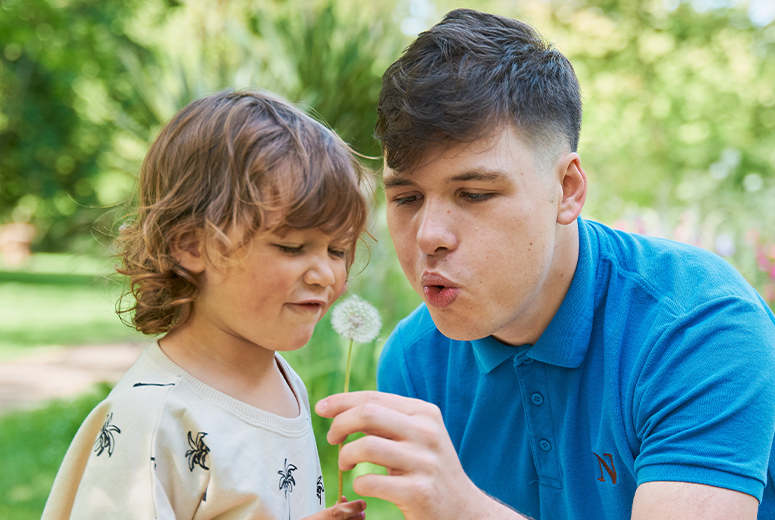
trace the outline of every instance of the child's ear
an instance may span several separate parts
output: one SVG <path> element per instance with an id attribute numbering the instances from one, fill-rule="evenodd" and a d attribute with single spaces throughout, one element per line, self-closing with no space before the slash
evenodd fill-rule
<path id="1" fill-rule="evenodd" d="M 172 255 L 176 262 L 188 271 L 195 274 L 202 273 L 205 269 L 205 263 L 202 248 L 202 243 L 199 237 L 193 232 L 186 232 L 176 240 L 172 251 Z"/>

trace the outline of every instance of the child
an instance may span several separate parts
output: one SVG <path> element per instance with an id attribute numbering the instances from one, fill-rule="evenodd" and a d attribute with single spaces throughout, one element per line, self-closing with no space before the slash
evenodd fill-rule
<path id="1" fill-rule="evenodd" d="M 134 327 L 145 334 L 165 334 L 148 347 L 106 399 L 85 420 L 66 455 L 43 514 L 43 519 L 302 519 L 363 518 L 364 501 L 342 503 L 324 511 L 325 497 L 305 386 L 279 353 L 298 349 L 308 342 L 318 321 L 342 293 L 357 241 L 367 220 L 367 204 L 359 188 L 364 174 L 347 147 L 336 135 L 283 100 L 263 92 L 224 92 L 190 103 L 169 122 L 152 145 L 142 167 L 139 186 L 140 207 L 135 219 L 123 228 L 116 244 L 122 264 L 118 271 L 130 278 Z"/>

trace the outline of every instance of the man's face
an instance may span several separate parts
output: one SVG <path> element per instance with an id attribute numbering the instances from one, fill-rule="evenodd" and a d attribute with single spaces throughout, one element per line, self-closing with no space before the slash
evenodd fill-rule
<path id="1" fill-rule="evenodd" d="M 439 150 L 429 149 L 419 167 L 398 173 L 386 167 L 384 177 L 387 202 L 387 221 L 400 263 L 411 284 L 426 303 L 436 325 L 442 333 L 453 339 L 470 340 L 492 335 L 509 344 L 534 343 L 555 312 L 569 283 L 568 262 L 575 268 L 576 258 L 570 259 L 564 243 L 567 233 L 559 233 L 558 215 L 563 195 L 561 174 L 551 168 L 537 172 L 533 152 L 512 128 L 506 128 L 490 138 Z"/>

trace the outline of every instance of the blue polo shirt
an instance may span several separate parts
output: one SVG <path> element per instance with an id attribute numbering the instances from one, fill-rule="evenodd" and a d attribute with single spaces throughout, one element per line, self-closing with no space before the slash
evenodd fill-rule
<path id="1" fill-rule="evenodd" d="M 625 233 L 579 218 L 579 261 L 569 291 L 552 321 L 535 345 L 509 346 L 489 337 L 474 341 L 454 341 L 440 334 L 423 304 L 397 326 L 384 347 L 378 370 L 378 389 L 437 404 L 465 471 L 478 487 L 524 514 L 537 519 L 629 519 L 636 486 L 649 481 L 684 481 L 726 488 L 753 495 L 760 501 L 759 518 L 775 519 L 775 451 L 771 454 L 775 429 L 775 317 L 758 294 L 725 260 L 705 250 L 670 241 Z"/>

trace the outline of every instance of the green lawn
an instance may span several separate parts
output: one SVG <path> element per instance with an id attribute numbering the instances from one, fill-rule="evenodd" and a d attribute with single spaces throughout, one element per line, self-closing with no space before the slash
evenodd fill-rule
<path id="1" fill-rule="evenodd" d="M 110 277 L 110 261 L 69 255 L 37 254 L 24 270 L 0 270 L 0 359 L 7 359 L 21 354 L 27 349 L 48 345 L 66 345 L 90 343 L 110 343 L 141 339 L 140 335 L 121 323 L 114 311 L 116 301 L 120 293 L 119 283 Z"/>
<path id="2" fill-rule="evenodd" d="M 0 474 L 0 518 L 8 520 L 28 520 L 39 519 L 57 470 L 68 446 L 85 416 L 107 393 L 109 389 L 101 385 L 89 393 L 71 401 L 57 401 L 32 412 L 17 412 L 0 418 L 0 458 L 3 462 L 3 470 Z"/>
<path id="3" fill-rule="evenodd" d="M 141 340 L 140 336 L 120 321 L 113 310 L 120 291 L 117 281 L 109 281 L 110 260 L 59 254 L 35 254 L 28 265 L 19 270 L 0 269 L 0 361 L 20 356 L 32 350 L 51 345 L 78 345 L 86 343 L 107 343 Z M 0 417 L 0 458 L 3 462 L 3 470 L 0 474 L 0 518 L 11 520 L 28 520 L 39 519 L 55 475 L 70 442 L 85 416 L 110 390 L 102 386 L 73 400 L 51 402 L 34 411 L 16 412 Z"/>

